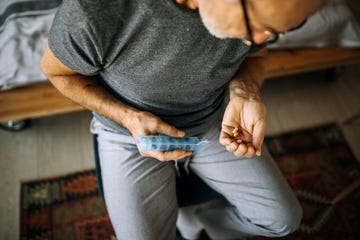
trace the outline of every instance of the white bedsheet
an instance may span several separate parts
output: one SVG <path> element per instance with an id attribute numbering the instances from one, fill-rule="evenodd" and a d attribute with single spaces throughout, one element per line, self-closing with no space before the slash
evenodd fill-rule
<path id="1" fill-rule="evenodd" d="M 26 85 L 37 82 L 48 81 L 40 69 L 40 59 L 46 43 L 51 24 L 53 20 L 56 9 L 60 2 L 59 0 L 39 0 L 35 1 L 23 0 L 0 0 L 0 54 L 0 90 L 5 90 L 20 86 Z"/>

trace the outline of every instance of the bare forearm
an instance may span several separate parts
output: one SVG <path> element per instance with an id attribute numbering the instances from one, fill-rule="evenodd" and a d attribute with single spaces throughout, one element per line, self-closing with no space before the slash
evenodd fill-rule
<path id="1" fill-rule="evenodd" d="M 131 120 L 130 119 L 132 115 L 139 111 L 124 104 L 111 95 L 95 78 L 81 75 L 76 73 L 75 75 L 57 76 L 48 76 L 53 85 L 66 97 L 90 110 L 98 113 L 126 127 Z"/>
<path id="2" fill-rule="evenodd" d="M 264 80 L 266 72 L 266 49 L 264 52 L 258 56 L 246 58 L 239 69 L 237 74 L 230 83 L 229 87 L 230 89 L 230 99 L 234 96 L 244 96 L 248 95 L 250 97 L 259 97 L 259 92 Z"/>

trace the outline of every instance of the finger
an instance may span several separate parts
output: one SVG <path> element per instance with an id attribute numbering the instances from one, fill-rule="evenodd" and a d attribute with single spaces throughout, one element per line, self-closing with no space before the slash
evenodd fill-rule
<path id="1" fill-rule="evenodd" d="M 176 150 L 174 151 L 168 151 L 164 152 L 158 151 L 144 151 L 140 152 L 142 156 L 151 157 L 161 161 L 165 161 L 176 160 L 184 158 L 189 156 L 193 153 L 191 152 L 190 152 L 182 150 Z"/>
<path id="2" fill-rule="evenodd" d="M 226 150 L 230 152 L 235 152 L 238 148 L 239 145 L 235 142 L 232 143 L 228 145 L 226 145 Z"/>
<path id="3" fill-rule="evenodd" d="M 225 145 L 225 146 L 231 144 L 233 141 L 227 133 L 223 131 L 222 130 L 220 134 L 220 138 L 219 140 L 220 144 Z"/>
<path id="4" fill-rule="evenodd" d="M 256 151 L 254 147 L 255 146 L 253 146 L 250 144 L 248 144 L 247 149 L 247 151 L 245 155 L 246 157 L 250 158 L 254 156 Z"/>
<path id="5" fill-rule="evenodd" d="M 227 135 L 232 136 L 233 136 L 233 132 L 236 127 L 224 124 L 222 126 L 222 131 L 226 133 Z"/>
<path id="6" fill-rule="evenodd" d="M 238 147 L 234 153 L 235 156 L 239 157 L 243 157 L 244 155 L 247 151 L 247 147 L 244 143 L 240 143 Z"/>
<path id="7" fill-rule="evenodd" d="M 161 122 L 157 128 L 157 130 L 156 128 L 157 133 L 173 137 L 177 137 L 180 138 L 185 136 L 185 132 L 181 130 L 180 130 L 173 126 L 161 121 Z"/>
<path id="8" fill-rule="evenodd" d="M 182 150 L 175 150 L 177 151 L 173 151 L 163 152 L 163 156 L 165 161 L 172 160 L 176 160 L 185 158 L 193 154 L 193 152 L 186 151 Z"/>
<path id="9" fill-rule="evenodd" d="M 236 127 L 223 124 L 222 126 L 222 130 L 231 138 L 229 139 L 240 139 L 245 142 L 252 142 L 252 134 L 245 128 L 241 126 Z M 234 131 L 238 132 L 237 133 L 235 136 Z"/>
<path id="10" fill-rule="evenodd" d="M 141 155 L 146 157 L 150 157 L 156 159 L 160 161 L 168 161 L 182 159 L 191 155 L 193 153 L 174 153 L 173 151 L 171 152 L 157 152 L 153 151 L 155 152 L 142 152 Z"/>
<path id="11" fill-rule="evenodd" d="M 260 156 L 261 154 L 261 149 L 264 139 L 266 126 L 266 122 L 264 121 L 260 121 L 254 126 L 253 139 L 253 146 L 255 147 L 256 155 Z"/>

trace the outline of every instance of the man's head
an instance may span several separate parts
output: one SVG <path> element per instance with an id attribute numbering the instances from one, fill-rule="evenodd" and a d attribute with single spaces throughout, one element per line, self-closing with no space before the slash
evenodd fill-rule
<path id="1" fill-rule="evenodd" d="M 278 0 L 192 0 L 198 9 L 202 20 L 207 29 L 214 35 L 221 38 L 238 38 L 245 39 L 245 43 L 250 43 L 246 40 L 253 40 L 254 43 L 259 44 L 265 43 L 271 35 L 285 33 L 303 23 L 306 19 L 323 6 L 326 0 L 288 0 L 284 1 Z M 249 26 L 251 33 L 251 37 L 248 36 Z"/>

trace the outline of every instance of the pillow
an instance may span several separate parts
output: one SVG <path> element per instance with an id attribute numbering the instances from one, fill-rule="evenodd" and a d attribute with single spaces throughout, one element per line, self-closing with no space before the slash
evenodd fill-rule
<path id="1" fill-rule="evenodd" d="M 289 48 L 312 47 L 337 46 L 346 47 L 351 47 L 355 48 L 360 47 L 360 29 L 358 24 L 344 0 L 328 0 L 324 7 L 309 18 L 305 25 L 301 28 L 295 31 L 287 33 L 275 43 L 268 46 L 269 49 Z"/>

